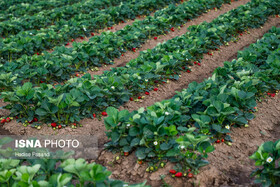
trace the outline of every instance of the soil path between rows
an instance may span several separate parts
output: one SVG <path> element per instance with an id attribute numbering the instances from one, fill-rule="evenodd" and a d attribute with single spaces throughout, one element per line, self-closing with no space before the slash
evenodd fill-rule
<path id="1" fill-rule="evenodd" d="M 234 142 L 232 147 L 222 143 L 220 144 L 215 144 L 215 151 L 209 154 L 208 160 L 210 164 L 201 169 L 199 174 L 192 179 L 184 178 L 180 179 L 171 177 L 169 171 L 174 165 L 168 162 L 166 166 L 153 173 L 148 173 L 144 170 L 149 166 L 145 163 L 139 166 L 135 153 L 131 153 L 128 157 L 120 156 L 120 160 L 114 162 L 114 160 L 117 155 L 112 154 L 111 152 L 103 151 L 96 162 L 105 166 L 113 173 L 112 178 L 128 181 L 131 183 L 139 183 L 146 180 L 147 184 L 155 187 L 163 185 L 159 175 L 165 175 L 165 182 L 171 186 L 176 187 L 185 187 L 198 186 L 202 187 L 217 186 L 253 186 L 253 180 L 250 176 L 251 172 L 256 169 L 253 161 L 249 159 L 249 156 L 253 154 L 262 143 L 266 141 L 277 141 L 280 137 L 280 93 L 276 97 L 264 99 L 262 103 L 258 103 L 258 112 L 254 113 L 257 117 L 249 122 L 249 127 L 233 128 L 232 131 L 231 136 Z"/>

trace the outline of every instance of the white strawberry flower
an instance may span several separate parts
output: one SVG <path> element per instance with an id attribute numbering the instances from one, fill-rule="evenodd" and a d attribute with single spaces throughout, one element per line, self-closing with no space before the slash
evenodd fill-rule
<path id="1" fill-rule="evenodd" d="M 130 124 L 127 124 L 127 127 L 130 127 Z"/>
<path id="2" fill-rule="evenodd" d="M 86 32 L 87 31 L 85 27 L 83 27 L 83 30 Z"/>
<path id="3" fill-rule="evenodd" d="M 182 145 L 182 146 L 179 147 L 182 149 L 184 149 L 186 147 Z"/>
<path id="4" fill-rule="evenodd" d="M 158 142 L 156 141 L 152 144 L 157 145 L 158 145 Z"/>
<path id="5" fill-rule="evenodd" d="M 146 82 L 148 82 L 148 79 L 145 79 Z"/>
<path id="6" fill-rule="evenodd" d="M 169 115 L 170 113 L 169 112 L 165 112 L 165 115 Z"/>
<path id="7" fill-rule="evenodd" d="M 128 184 L 124 184 L 123 187 L 128 187 Z"/>
<path id="8" fill-rule="evenodd" d="M 30 35 L 33 35 L 31 32 Z"/>
<path id="9" fill-rule="evenodd" d="M 229 127 L 231 126 L 227 125 L 224 127 L 229 130 L 231 128 Z"/>
<path id="10" fill-rule="evenodd" d="M 267 158 L 266 162 L 267 161 L 269 163 L 270 163 L 274 160 L 272 159 L 274 158 L 271 157 Z"/>
<path id="11" fill-rule="evenodd" d="M 116 88 L 113 86 L 110 88 L 114 90 Z"/>

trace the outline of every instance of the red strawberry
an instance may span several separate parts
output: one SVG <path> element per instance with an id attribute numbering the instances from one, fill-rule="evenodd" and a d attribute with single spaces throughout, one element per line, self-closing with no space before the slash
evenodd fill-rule
<path id="1" fill-rule="evenodd" d="M 69 41 L 66 45 L 67 47 L 69 45 Z"/>
<path id="2" fill-rule="evenodd" d="M 199 63 L 196 64 L 199 66 L 201 66 L 201 64 Z"/>
<path id="3" fill-rule="evenodd" d="M 129 152 L 124 152 L 124 156 L 128 156 L 129 154 Z"/>
<path id="4" fill-rule="evenodd" d="M 114 27 L 111 27 L 111 31 L 113 28 Z"/>
<path id="5" fill-rule="evenodd" d="M 183 70 L 185 70 L 185 67 L 182 67 Z"/>
<path id="6" fill-rule="evenodd" d="M 158 91 L 158 88 L 154 88 L 154 91 Z"/>
<path id="7" fill-rule="evenodd" d="M 137 50 L 135 49 L 137 48 L 132 48 L 133 51 Z"/>
<path id="8" fill-rule="evenodd" d="M 145 92 L 145 95 L 149 95 L 149 92 Z"/>
<path id="9" fill-rule="evenodd" d="M 217 140 L 216 143 L 220 143 L 220 140 Z"/>
<path id="10" fill-rule="evenodd" d="M 138 99 L 142 99 L 142 97 L 140 96 L 138 96 Z"/>
<path id="11" fill-rule="evenodd" d="M 96 114 L 93 114 L 93 117 L 96 118 Z"/>
<path id="12" fill-rule="evenodd" d="M 188 172 L 191 172 L 191 169 L 188 169 Z"/>
<path id="13" fill-rule="evenodd" d="M 189 73 L 192 71 L 188 70 L 186 71 Z"/>
<path id="14" fill-rule="evenodd" d="M 40 83 L 44 83 L 44 81 L 40 81 Z"/>
<path id="15" fill-rule="evenodd" d="M 133 99 L 134 98 L 130 97 L 130 101 L 133 101 Z"/>
<path id="16" fill-rule="evenodd" d="M 167 82 L 164 81 L 161 83 L 165 84 Z"/>
<path id="17" fill-rule="evenodd" d="M 124 21 L 121 21 L 121 23 L 124 23 Z"/>
<path id="18" fill-rule="evenodd" d="M 276 15 L 277 19 L 279 16 L 280 15 Z"/>
<path id="19" fill-rule="evenodd" d="M 36 122 L 39 120 L 36 118 L 34 118 L 33 121 Z"/>
<path id="20" fill-rule="evenodd" d="M 39 55 L 40 55 L 38 51 L 36 54 Z"/>
<path id="21" fill-rule="evenodd" d="M 107 113 L 106 112 L 102 112 L 102 116 L 107 116 Z"/>
<path id="22" fill-rule="evenodd" d="M 110 30 L 110 27 L 108 27 L 108 30 Z"/>
<path id="23" fill-rule="evenodd" d="M 79 38 L 84 39 L 84 37 L 82 36 Z"/>
<path id="24" fill-rule="evenodd" d="M 192 172 L 191 174 L 190 172 L 188 175 L 189 178 L 192 178 L 193 176 Z"/>
<path id="25" fill-rule="evenodd" d="M 12 120 L 8 117 L 7 119 L 6 117 L 6 121 L 9 122 Z"/>
<path id="26" fill-rule="evenodd" d="M 94 33 L 91 33 L 91 36 L 94 36 Z"/>
<path id="27" fill-rule="evenodd" d="M 51 123 L 52 128 L 53 127 L 56 127 L 58 125 L 55 123 Z"/>
<path id="28" fill-rule="evenodd" d="M 275 95 L 277 94 L 273 93 L 272 92 L 271 97 L 275 97 Z"/>
<path id="29" fill-rule="evenodd" d="M 191 19 L 188 19 L 188 21 L 191 21 Z"/>
<path id="30" fill-rule="evenodd" d="M 182 177 L 182 173 L 180 172 L 179 172 L 175 174 L 175 177 Z"/>
<path id="31" fill-rule="evenodd" d="M 77 126 L 77 124 L 75 123 L 72 124 L 75 126 Z"/>
<path id="32" fill-rule="evenodd" d="M 224 142 L 226 140 L 222 139 L 221 142 Z"/>
<path id="33" fill-rule="evenodd" d="M 144 162 L 141 160 L 139 160 L 138 163 L 140 165 Z"/>
<path id="34" fill-rule="evenodd" d="M 6 119 L 2 119 L 1 122 L 3 125 L 6 121 Z"/>
<path id="35" fill-rule="evenodd" d="M 63 127 L 60 125 L 57 127 L 60 129 Z"/>
<path id="36" fill-rule="evenodd" d="M 195 64 L 197 64 L 196 60 L 194 63 Z"/>
<path id="37" fill-rule="evenodd" d="M 124 56 L 124 54 L 121 54 L 121 56 Z"/>
<path id="38" fill-rule="evenodd" d="M 267 95 L 271 95 L 271 93 L 267 93 Z"/>
<path id="39" fill-rule="evenodd" d="M 154 83 L 158 83 L 157 79 L 156 81 L 155 79 Z"/>
<path id="40" fill-rule="evenodd" d="M 79 74 L 77 72 L 75 76 L 78 77 L 79 77 Z"/>
<path id="41" fill-rule="evenodd" d="M 71 39 L 71 42 L 74 42 L 74 39 Z"/>
<path id="42" fill-rule="evenodd" d="M 173 169 L 172 169 L 168 171 L 172 174 L 176 174 L 176 171 Z"/>
<path id="43" fill-rule="evenodd" d="M 154 37 L 154 40 L 157 40 L 157 37 Z"/>
<path id="44" fill-rule="evenodd" d="M 244 34 L 240 33 L 240 37 L 241 36 Z"/>

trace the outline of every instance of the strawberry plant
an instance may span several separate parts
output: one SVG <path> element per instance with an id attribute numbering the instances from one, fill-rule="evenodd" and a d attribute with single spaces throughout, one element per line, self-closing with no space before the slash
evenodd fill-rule
<path id="1" fill-rule="evenodd" d="M 252 159 L 255 161 L 255 165 L 257 166 L 261 166 L 263 168 L 256 169 L 252 174 L 252 176 L 256 178 L 255 183 L 261 183 L 263 187 L 264 186 L 276 186 L 280 185 L 280 140 L 278 140 L 274 142 L 271 141 L 263 143 L 254 154 L 250 156 L 250 159 Z"/>

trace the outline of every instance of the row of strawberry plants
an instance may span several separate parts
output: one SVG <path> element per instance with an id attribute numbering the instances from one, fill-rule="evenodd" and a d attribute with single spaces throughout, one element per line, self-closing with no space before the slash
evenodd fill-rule
<path id="1" fill-rule="evenodd" d="M 70 40 L 71 38 L 75 38 L 81 36 L 82 39 L 85 34 L 86 36 L 93 35 L 92 31 L 98 31 L 108 26 L 110 30 L 112 25 L 120 22 L 124 22 L 125 19 L 134 19 L 138 15 L 147 15 L 151 13 L 151 11 L 157 10 L 171 3 L 179 2 L 181 0 L 166 0 L 162 1 L 156 0 L 146 0 L 144 1 L 139 1 L 135 2 L 128 1 L 127 3 L 123 3 L 119 6 L 110 8 L 103 10 L 96 10 L 87 14 L 81 14 L 77 15 L 70 20 L 62 20 L 51 26 L 47 28 L 43 28 L 39 30 L 23 31 L 16 35 L 5 39 L 0 39 L 0 53 L 3 59 L 0 60 L 2 64 L 4 60 L 10 60 L 18 58 L 24 54 L 31 55 L 53 47 Z M 3 27 L 3 29 L 8 29 L 7 27 Z M 19 27 L 18 23 L 16 26 L 14 27 Z M 22 24 L 27 26 L 29 24 Z M 37 19 L 41 19 L 38 16 Z M 43 24 L 46 22 L 42 22 Z"/>
<path id="2" fill-rule="evenodd" d="M 201 83 L 194 82 L 189 84 L 188 88 L 178 93 L 172 99 L 159 102 L 145 109 L 141 108 L 137 111 L 130 112 L 126 110 L 119 111 L 112 107 L 107 108 L 108 117 L 104 120 L 107 130 L 106 135 L 112 140 L 107 144 L 107 148 L 114 150 L 122 150 L 126 156 L 130 152 L 134 151 L 139 160 L 144 160 L 154 163 L 163 162 L 167 160 L 179 163 L 176 170 L 185 172 L 190 169 L 193 171 L 199 169 L 200 160 L 196 160 L 196 155 L 190 154 L 197 143 L 190 138 L 200 138 L 205 136 L 210 138 L 211 142 L 225 142 L 231 145 L 231 139 L 229 135 L 231 128 L 246 125 L 248 121 L 254 118 L 253 111 L 256 111 L 257 100 L 265 96 L 265 92 L 273 92 L 280 89 L 280 28 L 273 27 L 269 33 L 265 34 L 263 38 L 243 51 L 239 52 L 237 60 L 230 62 L 225 62 L 223 67 L 217 68 L 209 79 L 205 80 Z M 213 150 L 210 146 L 209 148 L 197 150 L 202 153 Z M 189 131 L 192 132 L 190 136 Z"/>
<path id="3" fill-rule="evenodd" d="M 25 15 L 32 15 L 41 11 L 51 9 L 62 6 L 69 5 L 79 2 L 79 0 L 61 0 L 49 1 L 45 1 L 37 0 L 39 1 L 35 1 L 24 3 L 17 3 L 10 6 L 3 10 L 0 15 L 0 21 L 3 21 L 9 19 L 13 17 L 19 17 Z M 3 8 L 3 4 L 2 7 L 0 4 L 1 8 Z"/>
<path id="4" fill-rule="evenodd" d="M 7 62 L 4 66 L 0 67 L 0 71 L 2 74 L 13 72 L 13 74 L 18 74 L 18 79 L 28 79 L 33 78 L 33 82 L 40 79 L 44 81 L 53 79 L 59 82 L 68 79 L 70 75 L 74 73 L 77 67 L 98 66 L 102 63 L 112 63 L 112 59 L 116 57 L 120 57 L 121 53 L 128 49 L 130 49 L 138 47 L 151 37 L 163 34 L 169 30 L 172 26 L 176 27 L 186 22 L 187 20 L 192 19 L 198 16 L 209 9 L 219 7 L 224 3 L 229 3 L 229 0 L 209 0 L 211 1 L 201 0 L 199 1 L 191 0 L 178 6 L 172 5 L 165 9 L 157 11 L 153 17 L 149 17 L 141 21 L 137 21 L 131 26 L 127 26 L 123 29 L 114 33 L 104 33 L 100 36 L 96 36 L 86 43 L 74 43 L 73 48 L 59 47 L 55 48 L 53 53 L 50 54 L 46 53 L 42 56 L 23 57 L 14 63 Z M 47 59 L 54 62 L 60 62 L 55 66 L 45 66 L 45 60 Z M 57 72 L 53 69 L 57 69 L 62 73 L 53 73 L 52 77 L 48 76 L 48 72 Z M 43 68 L 45 74 L 38 73 L 38 74 L 34 76 L 33 72 L 42 72 L 39 68 Z M 1 52 L 7 54 L 7 48 L 3 47 Z M 26 49 L 20 52 L 26 53 L 29 48 L 22 48 Z M 172 12 L 176 12 L 176 16 L 172 16 Z M 26 68 L 27 64 L 30 64 L 28 68 Z M 11 45 L 10 47 L 16 50 Z"/>
<path id="5" fill-rule="evenodd" d="M 131 61 L 124 67 L 113 68 L 102 75 L 96 76 L 92 79 L 89 73 L 81 78 L 71 79 L 63 85 L 54 86 L 46 84 L 42 84 L 38 87 L 33 87 L 30 82 L 24 84 L 23 86 L 14 88 L 14 90 L 9 92 L 2 92 L 1 98 L 10 103 L 5 107 L 11 110 L 11 115 L 18 116 L 20 121 L 32 121 L 34 117 L 39 117 L 41 122 L 56 122 L 65 125 L 85 117 L 92 117 L 92 114 L 103 110 L 109 106 L 119 106 L 130 100 L 134 100 L 131 96 L 144 91 L 148 95 L 150 90 L 155 86 L 158 81 L 162 81 L 169 78 L 178 80 L 179 76 L 173 73 L 178 73 L 184 69 L 189 72 L 188 65 L 192 65 L 194 60 L 200 60 L 204 54 L 210 49 L 214 49 L 232 39 L 237 31 L 243 31 L 248 28 L 261 26 L 271 14 L 275 14 L 275 5 L 280 2 L 273 0 L 263 2 L 262 0 L 255 0 L 247 4 L 218 17 L 210 23 L 203 23 L 197 26 L 190 27 L 191 31 L 182 36 L 173 39 L 151 50 L 143 52 L 138 58 Z M 9 79 L 9 75 L 5 75 L 8 77 L 0 77 L 4 79 Z"/>
<path id="6" fill-rule="evenodd" d="M 98 164 L 94 163 L 89 163 L 85 160 L 80 158 L 78 159 L 67 159 L 72 154 L 69 152 L 59 152 L 53 153 L 63 159 L 23 159 L 19 160 L 15 159 L 3 159 L 2 157 L 6 158 L 10 151 L 8 147 L 7 149 L 1 149 L 0 158 L 0 184 L 5 187 L 18 186 L 25 187 L 29 186 L 36 187 L 67 187 L 88 187 L 99 186 L 122 187 L 126 186 L 137 187 L 142 187 L 146 186 L 145 182 L 140 184 L 130 185 L 122 181 L 110 179 L 111 172 L 104 167 Z M 1 138 L 0 143 L 0 147 L 6 143 L 11 142 L 10 138 Z"/>
<path id="7" fill-rule="evenodd" d="M 100 14 L 104 14 L 104 11 L 98 9 L 109 7 L 122 4 L 121 3 L 132 2 L 128 0 L 123 1 L 119 0 L 109 0 L 103 1 L 99 0 L 93 1 L 87 0 L 82 2 L 66 6 L 56 8 L 49 10 L 42 11 L 32 16 L 28 15 L 21 16 L 20 18 L 16 18 L 1 22 L 0 25 L 0 35 L 4 36 L 6 37 L 10 35 L 14 35 L 22 31 L 30 30 L 31 33 L 33 30 L 37 30 L 55 24 L 53 25 L 57 25 L 51 29 L 57 32 L 65 25 L 71 26 L 75 26 L 69 21 L 73 21 L 78 23 L 85 19 L 91 19 L 100 16 Z M 109 13 L 106 10 L 105 13 Z M 69 19 L 74 18 L 71 20 Z"/>

